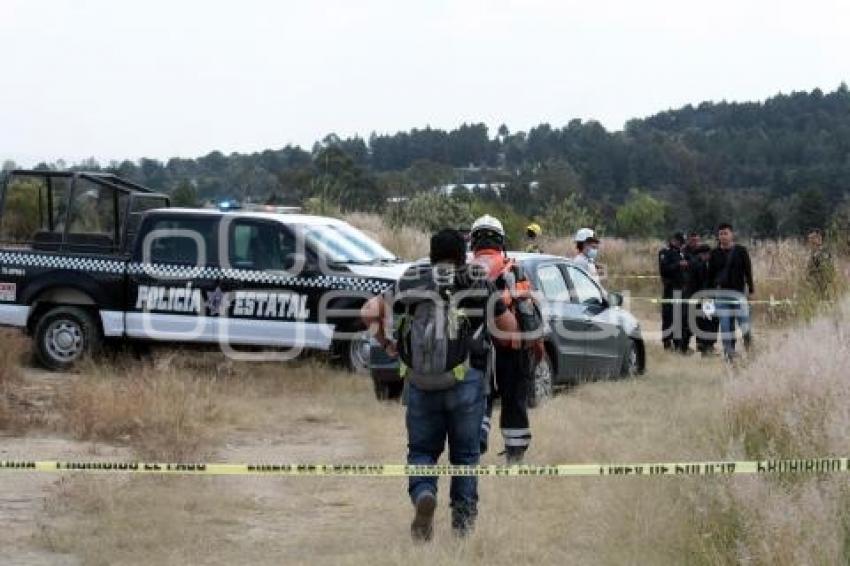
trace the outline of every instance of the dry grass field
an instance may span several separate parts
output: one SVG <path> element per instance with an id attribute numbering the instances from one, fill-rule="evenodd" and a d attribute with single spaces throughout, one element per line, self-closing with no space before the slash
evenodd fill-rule
<path id="1" fill-rule="evenodd" d="M 52 476 L 7 472 L 0 476 L 0 562 L 16 564 L 230 564 L 491 564 L 835 564 L 850 560 L 850 482 L 846 476 L 777 478 L 482 478 L 481 515 L 477 531 L 467 540 L 455 540 L 448 527 L 447 482 L 443 480 L 435 541 L 416 547 L 409 540 L 410 507 L 404 479 L 199 477 Z M 403 406 L 375 401 L 370 380 L 338 371 L 314 358 L 287 364 L 233 363 L 217 353 L 158 348 L 142 361 L 126 354 L 86 364 L 75 374 L 48 374 L 31 366 L 28 343 L 13 332 L 0 335 L 0 459 L 118 459 L 358 463 L 403 461 L 406 452 Z M 533 444 L 527 460 L 533 463 L 656 461 L 770 457 L 844 456 L 850 453 L 850 349 L 848 335 L 849 303 L 806 321 L 783 319 L 761 328 L 758 351 L 732 372 L 717 359 L 683 358 L 650 346 L 648 374 L 635 380 L 590 383 L 566 390 L 532 413 Z M 424 237 L 412 232 L 404 245 L 415 251 Z M 771 247 L 755 256 L 768 267 Z M 500 458 L 490 452 L 484 463 L 498 463 Z"/>

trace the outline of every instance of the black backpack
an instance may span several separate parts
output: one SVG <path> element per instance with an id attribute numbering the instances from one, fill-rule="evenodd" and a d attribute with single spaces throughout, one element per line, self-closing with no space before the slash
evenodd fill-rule
<path id="1" fill-rule="evenodd" d="M 397 307 L 401 310 L 397 330 L 399 356 L 406 367 L 404 377 L 419 388 L 425 390 L 441 390 L 450 388 L 463 378 L 470 352 L 471 326 L 469 321 L 453 303 L 452 296 L 454 286 L 434 277 L 434 270 L 429 266 L 421 266 L 414 272 L 406 275 L 399 284 L 399 292 L 395 299 Z"/>

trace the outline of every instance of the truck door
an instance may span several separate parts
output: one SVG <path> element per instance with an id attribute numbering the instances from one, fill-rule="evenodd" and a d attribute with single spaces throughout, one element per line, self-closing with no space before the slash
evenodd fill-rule
<path id="1" fill-rule="evenodd" d="M 219 216 L 206 214 L 184 215 L 170 214 L 153 215 L 144 220 L 134 247 L 133 259 L 128 266 L 128 281 L 125 320 L 126 334 L 131 337 L 178 342 L 214 342 L 218 340 L 219 312 L 221 289 L 221 271 L 216 261 L 217 237 Z"/>
<path id="2" fill-rule="evenodd" d="M 228 335 L 230 344 L 248 344 L 284 347 L 296 354 L 303 348 L 329 349 L 333 338 L 333 326 L 319 322 L 319 308 L 322 295 L 329 288 L 308 257 L 303 238 L 298 238 L 288 226 L 273 220 L 237 217 L 223 222 L 221 234 L 227 234 L 227 245 L 220 250 L 220 259 L 226 275 L 223 284 L 228 300 Z"/>

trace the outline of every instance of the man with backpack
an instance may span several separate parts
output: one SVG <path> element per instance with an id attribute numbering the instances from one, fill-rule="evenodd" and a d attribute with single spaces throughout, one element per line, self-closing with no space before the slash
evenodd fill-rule
<path id="1" fill-rule="evenodd" d="M 533 320 L 539 313 L 531 302 L 529 283 L 515 263 L 507 258 L 505 246 L 505 232 L 500 221 L 488 214 L 474 221 L 470 234 L 470 241 L 475 263 L 484 267 L 489 278 L 502 295 L 507 308 L 515 314 L 520 334 L 508 337 L 496 337 L 493 341 L 495 356 L 494 378 L 490 379 L 491 389 L 481 431 L 481 452 L 487 451 L 493 403 L 497 396 L 501 398 L 500 428 L 504 443 L 507 464 L 521 463 L 531 441 L 531 434 L 528 413 L 528 395 L 535 358 L 539 358 L 542 351 L 542 343 L 533 336 L 542 326 L 542 322 Z M 531 320 L 526 324 L 520 323 Z"/>
<path id="2" fill-rule="evenodd" d="M 408 465 L 435 465 L 448 442 L 450 464 L 475 465 L 479 463 L 479 432 L 485 405 L 485 373 L 488 361 L 487 337 L 490 332 L 516 332 L 516 320 L 479 267 L 466 264 L 466 242 L 460 231 L 445 229 L 433 235 L 430 244 L 430 263 L 421 263 L 411 266 L 392 290 L 367 302 L 361 312 L 364 322 L 389 354 L 399 356 L 407 388 L 406 424 L 408 436 Z M 415 509 L 411 530 L 412 539 L 419 542 L 429 541 L 433 535 L 433 519 L 437 501 L 437 477 L 409 477 L 409 493 Z M 459 536 L 466 536 L 473 529 L 478 510 L 477 478 L 473 476 L 453 476 L 450 491 L 453 530 Z M 394 314 L 398 319 L 395 336 L 388 336 Z"/>

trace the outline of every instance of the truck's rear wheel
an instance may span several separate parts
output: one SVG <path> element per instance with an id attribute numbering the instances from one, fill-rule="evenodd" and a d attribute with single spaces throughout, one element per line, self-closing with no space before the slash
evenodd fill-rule
<path id="1" fill-rule="evenodd" d="M 48 310 L 36 323 L 34 336 L 37 356 L 40 363 L 49 369 L 60 371 L 69 369 L 84 356 L 99 352 L 102 342 L 100 329 L 92 315 L 82 308 L 70 306 L 61 306 Z"/>

